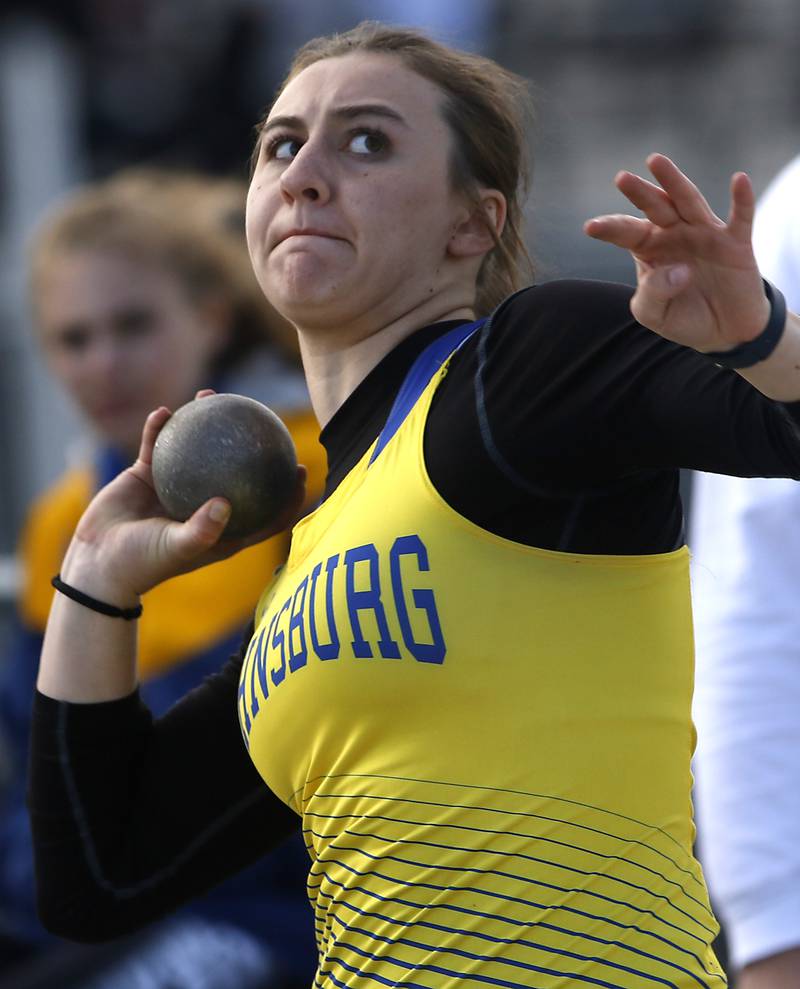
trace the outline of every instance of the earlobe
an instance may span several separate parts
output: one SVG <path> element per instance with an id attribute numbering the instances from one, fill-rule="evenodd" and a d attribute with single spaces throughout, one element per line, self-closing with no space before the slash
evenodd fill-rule
<path id="1" fill-rule="evenodd" d="M 479 192 L 479 199 L 469 210 L 465 218 L 460 221 L 451 234 L 447 250 L 450 256 L 464 258 L 482 256 L 494 248 L 503 230 L 506 216 L 506 199 L 499 191 L 486 189 Z"/>

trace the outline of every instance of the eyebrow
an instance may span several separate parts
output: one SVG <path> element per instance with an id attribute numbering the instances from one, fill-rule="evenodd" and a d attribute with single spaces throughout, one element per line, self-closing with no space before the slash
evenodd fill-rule
<path id="1" fill-rule="evenodd" d="M 331 115 L 336 118 L 351 119 L 366 115 L 377 116 L 393 120 L 407 127 L 408 125 L 404 117 L 397 111 L 386 105 L 377 103 L 360 104 L 344 105 L 333 110 Z M 274 129 L 282 127 L 293 129 L 302 129 L 305 125 L 302 117 L 290 115 L 281 115 L 266 120 L 261 129 L 262 134 Z"/>

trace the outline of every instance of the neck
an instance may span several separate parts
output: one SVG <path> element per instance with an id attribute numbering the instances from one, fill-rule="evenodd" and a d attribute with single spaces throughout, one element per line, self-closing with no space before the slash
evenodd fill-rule
<path id="1" fill-rule="evenodd" d="M 310 332 L 298 327 L 301 354 L 313 410 L 322 429 L 359 384 L 381 360 L 403 340 L 422 327 L 437 322 L 460 319 L 471 320 L 475 318 L 473 309 L 467 304 L 448 306 L 419 307 L 386 325 L 353 340 L 347 332 L 329 328 L 324 332 Z"/>

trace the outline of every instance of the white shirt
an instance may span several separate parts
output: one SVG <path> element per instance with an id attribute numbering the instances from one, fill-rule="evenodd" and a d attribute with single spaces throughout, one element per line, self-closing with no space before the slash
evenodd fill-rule
<path id="1" fill-rule="evenodd" d="M 697 673 L 694 712 L 699 738 L 695 764 L 700 850 L 715 907 L 727 931 L 733 963 L 737 967 L 800 945 L 800 482 L 780 479 L 742 479 L 701 473 L 695 476 L 690 524 L 696 639 Z M 800 156 L 777 176 L 758 205 L 754 233 L 755 252 L 763 275 L 782 290 L 792 311 L 800 311 Z"/>

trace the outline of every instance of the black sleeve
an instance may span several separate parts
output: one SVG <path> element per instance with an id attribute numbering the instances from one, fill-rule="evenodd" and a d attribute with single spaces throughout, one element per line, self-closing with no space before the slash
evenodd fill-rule
<path id="1" fill-rule="evenodd" d="M 629 311 L 632 288 L 608 283 L 564 280 L 533 287 L 509 299 L 494 316 L 489 327 L 469 340 L 436 396 L 425 437 L 425 460 L 435 486 L 452 506 L 477 523 L 508 538 L 549 549 L 583 553 L 651 553 L 672 550 L 682 539 L 682 515 L 678 493 L 678 469 L 689 468 L 743 476 L 800 477 L 800 402 L 786 405 L 769 400 L 733 371 L 723 370 L 692 350 L 669 342 L 638 324 Z"/>
<path id="2" fill-rule="evenodd" d="M 240 655 L 175 705 L 164 717 L 155 721 L 136 693 L 114 702 L 72 705 L 36 694 L 33 716 L 28 799 L 33 835 L 39 912 L 44 925 L 55 934 L 79 941 L 102 941 L 136 929 L 202 893 L 253 862 L 299 826 L 299 818 L 270 791 L 255 770 L 242 741 L 237 718 L 238 679 L 249 631 Z"/>
<path id="3" fill-rule="evenodd" d="M 501 456 L 530 481 L 541 475 L 536 460 L 557 461 L 568 474 L 590 468 L 594 473 L 620 476 L 635 470 L 688 468 L 742 476 L 800 476 L 800 444 L 796 425 L 800 420 L 800 402 L 784 406 L 765 397 L 734 371 L 721 369 L 695 351 L 667 341 L 634 321 L 629 308 L 631 287 L 600 282 L 562 281 L 540 286 L 512 299 L 487 336 L 480 370 L 485 406 Z"/>

